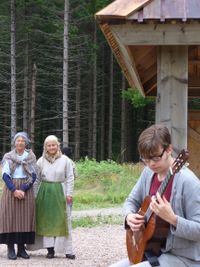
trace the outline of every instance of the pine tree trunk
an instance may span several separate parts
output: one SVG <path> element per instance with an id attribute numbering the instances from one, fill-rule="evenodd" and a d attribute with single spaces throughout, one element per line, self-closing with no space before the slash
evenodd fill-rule
<path id="1" fill-rule="evenodd" d="M 96 20 L 94 23 L 94 40 L 93 38 L 94 46 L 94 56 L 93 61 L 94 59 L 93 68 L 93 110 L 92 135 L 92 156 L 95 160 L 96 158 L 96 150 L 97 140 L 96 142 L 97 136 L 97 80 L 96 82 L 97 76 L 97 58 L 96 51 L 97 37 Z"/>
<path id="2" fill-rule="evenodd" d="M 36 94 L 36 81 L 37 69 L 36 64 L 33 64 L 32 73 L 32 78 L 31 95 L 31 121 L 30 125 L 31 135 L 30 135 L 32 143 L 32 148 L 34 151 L 35 139 L 35 110 Z"/>
<path id="3" fill-rule="evenodd" d="M 28 71 L 29 67 L 28 58 L 28 49 L 29 51 L 28 39 L 26 40 L 25 49 L 25 59 L 24 76 L 24 89 L 23 106 L 23 130 L 26 132 L 28 132 L 28 120 L 29 116 L 28 107 Z"/>
<path id="4" fill-rule="evenodd" d="M 125 124 L 126 114 L 125 109 L 126 111 L 125 106 L 125 99 L 126 98 L 122 97 L 121 104 L 121 150 L 120 148 L 121 152 L 121 162 L 122 164 L 125 160 L 126 141 L 126 137 Z M 122 73 L 122 91 L 126 90 L 125 89 L 125 86 L 126 84 L 124 75 Z"/>
<path id="5" fill-rule="evenodd" d="M 16 121 L 17 117 L 16 112 L 16 50 L 15 46 L 16 46 L 15 40 L 16 32 L 16 5 L 15 0 L 11 0 L 11 141 L 16 133 Z"/>
<path id="6" fill-rule="evenodd" d="M 69 0 L 65 0 L 64 15 L 64 43 L 63 62 L 63 146 L 68 146 L 69 144 L 69 137 L 68 118 L 68 34 L 69 28 L 68 30 L 69 24 Z"/>
<path id="7" fill-rule="evenodd" d="M 4 102 L 3 100 L 3 104 L 2 102 L 4 108 L 2 109 L 4 110 L 3 117 L 3 122 L 4 128 L 3 126 L 2 128 L 3 132 L 2 130 L 2 155 L 4 155 L 5 154 L 7 150 L 7 145 L 6 147 L 8 135 L 7 131 L 7 127 L 4 126 L 7 126 L 8 124 L 8 118 L 7 114 L 9 113 L 9 108 L 7 102 L 8 104 L 7 97 L 5 97 Z"/>
<path id="8" fill-rule="evenodd" d="M 104 68 L 105 64 L 105 48 L 103 45 L 102 58 L 102 71 L 103 69 L 102 78 L 102 82 L 101 103 L 101 126 L 100 149 L 100 160 L 104 160 L 105 154 L 105 87 L 104 72 L 105 72 Z"/>
<path id="9" fill-rule="evenodd" d="M 81 128 L 80 121 L 80 106 L 81 88 L 81 62 L 80 52 L 79 55 L 77 59 L 77 78 L 76 95 L 76 107 L 75 124 L 75 160 L 81 159 L 80 158 L 80 126 Z"/>
<path id="10" fill-rule="evenodd" d="M 112 137 L 113 121 L 113 55 L 111 50 L 110 61 L 110 79 L 109 102 L 109 118 L 108 135 L 108 158 L 111 159 L 112 159 Z"/>
<path id="11" fill-rule="evenodd" d="M 89 86 L 89 95 L 88 99 L 89 97 L 88 106 L 88 157 L 91 158 L 92 158 L 92 129 L 93 131 L 92 124 L 93 116 L 92 97 L 92 93 L 93 93 L 91 88 Z"/>

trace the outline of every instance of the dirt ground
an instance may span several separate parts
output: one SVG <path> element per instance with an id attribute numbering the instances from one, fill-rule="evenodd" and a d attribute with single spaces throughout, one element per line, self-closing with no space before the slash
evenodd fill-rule
<path id="1" fill-rule="evenodd" d="M 5 245 L 0 245 L 0 266 L 5 267 L 15 266 L 40 267 L 46 266 L 47 267 L 61 266 L 76 267 L 105 267 L 125 257 L 126 257 L 125 235 L 125 231 L 122 225 L 101 225 L 93 228 L 77 228 L 73 230 L 73 243 L 76 256 L 76 260 L 70 260 L 65 258 L 64 255 L 56 255 L 56 258 L 52 259 L 45 259 L 46 253 L 47 253 L 45 249 L 32 252 L 29 252 L 30 256 L 30 259 L 26 260 L 19 258 L 16 260 L 7 260 L 7 249 Z"/>

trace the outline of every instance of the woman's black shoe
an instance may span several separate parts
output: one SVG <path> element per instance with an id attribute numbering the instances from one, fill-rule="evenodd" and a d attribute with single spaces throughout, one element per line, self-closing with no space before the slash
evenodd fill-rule
<path id="1" fill-rule="evenodd" d="M 73 254 L 66 254 L 66 258 L 71 259 L 75 260 L 73 259 L 75 259 L 75 255 Z"/>
<path id="2" fill-rule="evenodd" d="M 25 249 L 24 245 L 18 245 L 18 250 L 17 257 L 20 257 L 24 259 L 29 259 L 30 257 L 25 250 Z"/>
<path id="3" fill-rule="evenodd" d="M 53 247 L 49 247 L 51 248 L 47 248 L 48 254 L 47 252 L 46 258 L 50 259 L 54 258 L 54 256 L 55 252 Z"/>
<path id="4" fill-rule="evenodd" d="M 7 255 L 8 259 L 12 260 L 16 260 L 17 258 L 14 247 L 14 244 L 8 244 L 7 247 L 7 251 L 8 249 Z"/>

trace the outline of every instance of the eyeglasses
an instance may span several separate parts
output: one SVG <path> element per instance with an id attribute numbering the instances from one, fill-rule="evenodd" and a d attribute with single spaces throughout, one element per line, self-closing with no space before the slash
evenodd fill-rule
<path id="1" fill-rule="evenodd" d="M 147 159 L 141 158 L 140 159 L 144 164 L 148 164 L 150 161 L 151 160 L 155 162 L 157 162 L 161 160 L 166 149 L 167 148 L 164 148 L 161 154 L 156 156 L 153 156 Z"/>

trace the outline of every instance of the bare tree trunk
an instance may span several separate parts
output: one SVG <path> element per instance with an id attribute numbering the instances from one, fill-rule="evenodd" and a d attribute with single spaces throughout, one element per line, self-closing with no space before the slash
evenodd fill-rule
<path id="1" fill-rule="evenodd" d="M 24 83 L 23 102 L 23 130 L 26 132 L 28 132 L 29 124 L 29 114 L 30 116 L 29 109 L 29 105 L 28 101 L 29 97 L 29 33 L 27 32 L 26 31 L 25 36 L 26 36 L 24 52 Z M 27 22 L 29 15 L 28 1 L 30 0 L 26 0 L 24 4 L 24 22 L 26 26 Z"/>
<path id="2" fill-rule="evenodd" d="M 28 39 L 26 40 L 25 49 L 25 59 L 24 76 L 24 89 L 23 106 L 23 130 L 26 132 L 28 132 L 28 120 L 29 116 L 28 101 L 28 69 L 29 65 L 28 60 L 28 49 L 29 51 L 28 44 Z"/>
<path id="3" fill-rule="evenodd" d="M 89 88 L 89 101 L 88 105 L 89 103 L 88 112 L 88 157 L 91 158 L 92 156 L 92 135 L 93 137 L 92 132 L 93 129 L 92 124 L 93 115 L 92 112 L 93 114 L 92 99 L 92 90 L 93 89 Z"/>
<path id="4" fill-rule="evenodd" d="M 126 98 L 122 97 L 121 106 L 121 150 L 120 148 L 121 152 L 121 162 L 122 164 L 125 160 L 126 141 L 126 137 L 125 124 L 126 113 L 125 112 L 126 108 L 125 110 L 125 99 Z M 122 91 L 126 90 L 125 89 L 125 86 L 126 84 L 124 75 L 122 73 Z"/>
<path id="5" fill-rule="evenodd" d="M 7 127 L 4 126 L 8 125 L 8 118 L 7 116 L 9 108 L 7 102 L 8 102 L 7 100 L 7 96 L 6 99 L 2 102 L 4 103 L 2 103 L 4 107 L 3 120 L 3 125 L 4 125 L 2 134 L 3 134 L 2 140 L 2 144 L 3 148 L 2 155 L 4 155 L 5 154 L 7 149 L 6 144 L 8 143 L 7 140 L 8 142 L 7 138 L 8 134 L 7 133 Z"/>
<path id="6" fill-rule="evenodd" d="M 68 26 L 69 14 L 69 0 L 65 0 L 64 13 L 64 43 L 63 62 L 63 146 L 68 146 L 69 142 L 69 137 L 68 118 L 68 33 L 69 29 L 68 31 L 69 24 Z"/>
<path id="7" fill-rule="evenodd" d="M 102 59 L 102 67 L 103 71 L 102 78 L 102 84 L 101 101 L 101 129 L 100 146 L 100 160 L 104 160 L 105 153 L 105 90 L 104 88 L 105 84 L 104 75 L 104 71 L 105 61 L 104 63 L 105 57 L 104 59 L 105 53 L 104 53 L 105 48 L 103 46 L 103 49 L 102 54 L 103 52 Z"/>
<path id="8" fill-rule="evenodd" d="M 111 50 L 110 59 L 110 81 L 109 104 L 109 118 L 108 135 L 108 158 L 111 159 L 112 159 L 112 136 L 113 120 L 113 55 Z"/>
<path id="9" fill-rule="evenodd" d="M 79 55 L 77 59 L 77 78 L 76 95 L 76 109 L 75 126 L 75 160 L 81 159 L 80 158 L 80 105 L 81 87 L 81 65 L 80 60 L 81 62 L 80 52 Z"/>
<path id="10" fill-rule="evenodd" d="M 16 5 L 15 0 L 11 0 L 11 141 L 16 133 L 16 117 L 17 119 L 16 110 L 16 50 L 15 46 L 16 46 L 15 40 L 16 30 Z"/>
<path id="11" fill-rule="evenodd" d="M 95 48 L 94 55 L 93 61 L 94 59 L 93 68 L 93 115 L 92 132 L 92 156 L 95 160 L 96 159 L 96 155 L 97 137 L 97 80 L 96 82 L 97 76 L 97 60 L 96 49 L 97 37 L 96 20 L 94 23 L 94 38 L 93 40 Z"/>
<path id="12" fill-rule="evenodd" d="M 31 95 L 31 118 L 30 129 L 31 135 L 30 135 L 32 143 L 32 148 L 34 151 L 35 139 L 35 110 L 36 94 L 36 81 L 37 69 L 36 64 L 33 64 L 32 73 L 32 78 Z"/>

